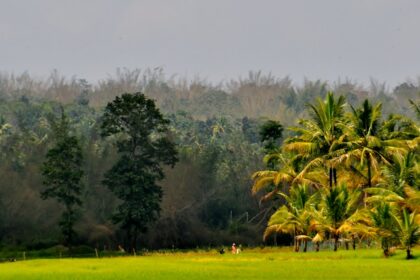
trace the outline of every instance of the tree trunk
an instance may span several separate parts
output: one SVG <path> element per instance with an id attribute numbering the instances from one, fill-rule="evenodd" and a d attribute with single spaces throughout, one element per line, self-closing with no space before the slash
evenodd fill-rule
<path id="1" fill-rule="evenodd" d="M 294 240 L 294 251 L 297 252 L 299 251 L 298 242 L 297 237 L 296 239 L 297 233 L 295 228 L 294 230 L 294 238 L 293 236 Z"/>
<path id="2" fill-rule="evenodd" d="M 372 186 L 372 181 L 371 183 L 372 178 L 371 171 L 371 165 L 370 158 L 368 155 L 367 160 L 368 176 L 368 188 L 371 188 Z M 367 192 L 365 190 L 364 195 L 364 206 L 366 207 L 367 203 L 366 205 L 367 196 Z"/>
<path id="3" fill-rule="evenodd" d="M 389 247 L 387 238 L 383 238 L 382 241 L 382 246 L 383 252 L 385 257 L 388 257 L 389 255 Z"/>
<path id="4" fill-rule="evenodd" d="M 320 248 L 320 242 L 318 242 L 320 241 L 316 242 L 316 252 L 319 252 Z"/>
<path id="5" fill-rule="evenodd" d="M 66 210 L 64 214 L 66 219 L 64 227 L 65 227 L 64 232 L 65 230 L 65 237 L 64 235 L 66 245 L 69 249 L 69 252 L 72 257 L 73 234 L 73 223 L 72 219 L 73 215 L 73 210 L 71 205 L 66 205 Z"/>
<path id="6" fill-rule="evenodd" d="M 349 250 L 349 243 L 346 239 L 345 244 L 346 250 Z"/>
<path id="7" fill-rule="evenodd" d="M 307 240 L 305 240 L 304 243 L 304 247 L 303 252 L 307 252 Z"/>
<path id="8" fill-rule="evenodd" d="M 353 250 L 356 250 L 356 240 L 353 234 L 352 239 L 352 244 Z"/>
<path id="9" fill-rule="evenodd" d="M 334 251 L 337 251 L 338 247 L 339 237 L 338 235 L 335 235 L 334 240 Z"/>
<path id="10" fill-rule="evenodd" d="M 130 252 L 132 248 L 131 247 L 132 236 L 131 231 L 131 227 L 129 227 L 126 231 L 126 238 L 124 246 L 126 248 L 124 248 L 126 252 Z"/>
<path id="11" fill-rule="evenodd" d="M 71 211 L 68 207 L 67 212 L 67 220 L 66 224 L 67 230 L 66 228 L 67 234 L 65 238 L 66 238 L 66 243 L 68 247 L 71 247 L 72 240 L 72 236 L 71 231 L 72 231 L 72 227 L 70 219 L 70 211 Z"/>
<path id="12" fill-rule="evenodd" d="M 138 232 L 137 228 L 134 228 L 134 231 L 132 239 L 131 247 L 131 251 L 134 253 L 136 250 L 137 244 Z"/>
<path id="13" fill-rule="evenodd" d="M 411 253 L 411 248 L 409 247 L 408 246 L 406 250 L 407 256 L 406 254 L 406 259 L 413 259 L 413 257 Z"/>
<path id="14" fill-rule="evenodd" d="M 368 175 L 368 187 L 370 188 L 372 187 L 372 183 L 371 181 L 372 177 L 371 172 L 371 163 L 369 155 L 367 158 Z"/>
<path id="15" fill-rule="evenodd" d="M 330 189 L 332 189 L 333 183 L 333 170 L 330 166 L 329 169 L 329 183 Z"/>
<path id="16" fill-rule="evenodd" d="M 383 251 L 383 253 L 386 258 L 389 257 L 389 249 L 388 248 L 384 248 Z"/>

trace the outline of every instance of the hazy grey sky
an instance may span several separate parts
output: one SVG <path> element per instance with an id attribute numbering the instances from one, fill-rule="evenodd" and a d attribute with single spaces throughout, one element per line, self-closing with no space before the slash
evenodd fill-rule
<path id="1" fill-rule="evenodd" d="M 116 67 L 140 68 L 162 66 L 169 75 L 175 73 L 192 77 L 197 74 L 212 81 L 233 78 L 246 74 L 250 70 L 262 70 L 280 76 L 290 75 L 297 83 L 305 77 L 332 80 L 348 77 L 363 82 L 372 77 L 393 84 L 420 75 L 420 0 L 292 0 L 288 1 L 272 0 L 148 0 L 0 0 L 0 71 L 19 73 L 26 70 L 37 76 L 47 76 L 50 71 L 55 68 L 65 75 L 76 75 L 94 81 L 114 72 Z"/>

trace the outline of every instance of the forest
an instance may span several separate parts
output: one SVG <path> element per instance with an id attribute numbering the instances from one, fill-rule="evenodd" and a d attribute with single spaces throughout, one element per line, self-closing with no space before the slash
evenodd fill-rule
<path id="1" fill-rule="evenodd" d="M 343 219 L 333 225 L 324 219 L 317 227 L 309 224 L 308 213 L 320 217 L 329 216 L 318 209 L 307 210 L 326 197 L 345 196 L 353 203 L 368 194 L 363 200 L 366 205 L 382 199 L 405 204 L 407 219 L 414 211 L 405 183 L 418 193 L 418 144 L 402 144 L 397 141 L 418 141 L 418 115 L 420 92 L 420 79 L 405 81 L 390 90 L 386 84 L 373 80 L 366 86 L 351 80 L 337 81 L 305 80 L 299 84 L 287 77 L 277 77 L 259 72 L 250 72 L 248 76 L 214 84 L 198 77 L 191 80 L 174 76 L 168 78 L 162 69 L 118 69 L 114 74 L 95 83 L 76 77 L 64 77 L 56 70 L 46 79 L 33 77 L 27 73 L 17 74 L 0 73 L 0 170 L 2 179 L 0 185 L 0 243 L 2 247 L 36 249 L 48 248 L 64 242 L 58 223 L 64 210 L 63 205 L 52 199 L 44 200 L 41 194 L 45 191 L 42 167 L 48 152 L 54 145 L 54 124 L 51 120 L 63 111 L 67 117 L 71 135 L 79 141 L 84 160 L 81 167 L 83 171 L 80 207 L 74 227 L 76 235 L 75 244 L 101 248 L 117 248 L 125 238 L 123 230 L 113 222 L 112 217 L 121 200 L 105 186 L 104 176 L 118 159 L 118 151 L 111 138 L 101 136 L 101 126 L 107 104 L 125 93 L 141 92 L 156 102 L 156 106 L 167 120 L 170 137 L 176 145 L 178 159 L 175 165 L 162 168 L 166 178 L 157 183 L 163 190 L 160 215 L 139 237 L 138 246 L 151 249 L 213 247 L 236 242 L 251 246 L 266 244 L 295 244 L 296 249 L 319 232 L 320 241 L 329 236 L 334 239 L 345 238 L 352 242 L 352 231 L 342 229 L 349 226 L 349 218 L 363 220 L 370 213 L 362 213 L 357 217 L 353 215 L 359 207 L 350 207 L 352 212 L 343 214 Z M 323 134 L 318 143 L 312 143 L 311 137 L 316 134 L 320 108 L 327 103 L 337 109 L 329 132 Z M 299 228 L 284 226 L 284 220 L 299 195 L 307 198 L 309 204 L 292 207 L 303 225 Z M 385 150 L 378 152 L 383 158 L 375 158 L 375 153 L 356 148 L 357 137 L 382 141 L 371 145 Z M 403 168 L 406 162 L 411 169 L 406 178 L 396 178 L 398 171 L 389 168 L 384 162 L 392 159 L 394 168 Z M 281 127 L 275 138 L 264 138 L 264 127 L 271 122 Z M 374 236 L 368 222 L 354 227 L 359 235 Z M 368 118 L 367 123 L 360 123 L 360 130 L 349 131 L 344 128 L 357 124 L 356 115 Z M 390 180 L 404 180 L 405 184 L 387 190 Z M 353 185 L 360 184 L 371 190 L 357 193 Z M 384 238 L 383 248 L 386 254 L 393 240 Z M 364 134 L 365 124 L 374 136 Z M 342 142 L 331 148 L 332 143 L 338 139 Z M 347 153 L 342 152 L 346 144 Z"/>

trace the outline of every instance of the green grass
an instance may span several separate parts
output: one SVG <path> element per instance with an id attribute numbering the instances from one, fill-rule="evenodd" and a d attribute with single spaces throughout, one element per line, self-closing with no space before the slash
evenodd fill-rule
<path id="1" fill-rule="evenodd" d="M 420 279 L 420 259 L 406 261 L 404 252 L 400 251 L 393 258 L 386 259 L 381 256 L 381 251 L 377 249 L 371 250 L 364 249 L 353 251 L 339 251 L 334 253 L 330 251 L 301 253 L 291 252 L 289 248 L 285 249 L 273 249 L 268 248 L 245 251 L 238 255 L 225 254 L 220 256 L 216 251 L 210 252 L 162 254 L 152 254 L 147 256 L 103 258 L 99 259 L 43 259 L 0 264 L 0 280 L 12 279 L 16 280 L 23 279 L 27 280 L 36 279 L 87 279 L 91 280 L 100 279 L 186 279 L 190 280 L 195 279 L 271 279 L 367 279 Z"/>

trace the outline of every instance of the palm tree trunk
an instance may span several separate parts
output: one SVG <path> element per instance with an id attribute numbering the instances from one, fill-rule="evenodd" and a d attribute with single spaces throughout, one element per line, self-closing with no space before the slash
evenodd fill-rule
<path id="1" fill-rule="evenodd" d="M 389 249 L 388 248 L 384 248 L 383 251 L 383 253 L 386 258 L 389 257 Z"/>
<path id="2" fill-rule="evenodd" d="M 368 175 L 368 187 L 371 188 L 372 186 L 372 181 L 371 183 L 372 178 L 371 169 L 371 163 L 369 155 L 367 158 Z"/>
<path id="3" fill-rule="evenodd" d="M 356 240 L 354 235 L 352 235 L 352 244 L 353 250 L 356 250 Z"/>
<path id="4" fill-rule="evenodd" d="M 304 247 L 303 252 L 307 252 L 307 242 L 305 239 L 304 243 Z"/>
<path id="5" fill-rule="evenodd" d="M 368 188 L 371 188 L 372 186 L 372 181 L 371 183 L 372 178 L 371 169 L 371 163 L 369 155 L 367 158 L 368 177 Z M 368 192 L 364 192 L 364 205 L 366 208 L 367 193 Z"/>
<path id="6" fill-rule="evenodd" d="M 338 247 L 339 237 L 340 236 L 336 235 L 334 237 L 334 251 L 337 251 Z"/>
<path id="7" fill-rule="evenodd" d="M 383 252 L 385 257 L 388 257 L 389 255 L 389 247 L 387 238 L 383 238 L 382 241 L 382 246 Z"/>
<path id="8" fill-rule="evenodd" d="M 412 259 L 413 257 L 411 253 L 411 248 L 409 247 L 407 247 L 406 252 L 407 256 L 406 254 L 406 259 Z"/>
<path id="9" fill-rule="evenodd" d="M 333 171 L 332 167 L 329 167 L 329 185 L 330 189 L 332 189 L 333 183 Z"/>

